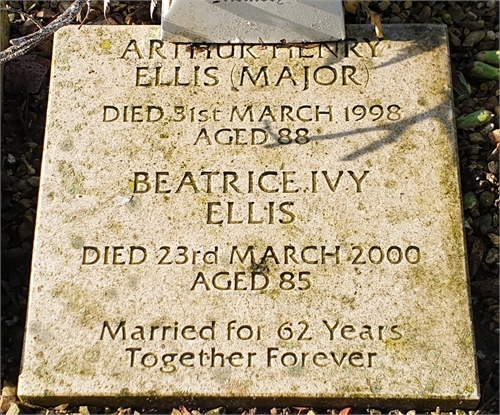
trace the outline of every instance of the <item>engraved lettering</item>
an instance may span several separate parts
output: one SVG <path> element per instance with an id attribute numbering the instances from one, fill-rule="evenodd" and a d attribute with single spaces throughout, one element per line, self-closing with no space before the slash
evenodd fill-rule
<path id="1" fill-rule="evenodd" d="M 125 326 L 126 322 L 125 321 L 121 321 L 115 330 L 113 332 L 110 326 L 108 321 L 104 321 L 103 326 L 101 333 L 100 340 L 104 340 L 105 329 L 108 333 L 112 340 L 115 340 L 118 336 L 119 333 L 121 333 L 122 340 L 126 340 L 127 338 Z"/>
<path id="2" fill-rule="evenodd" d="M 126 58 L 128 53 L 135 53 L 137 54 L 137 58 L 142 59 L 143 59 L 143 56 L 138 45 L 137 46 L 137 42 L 135 39 L 131 39 L 128 44 L 124 52 L 123 53 L 120 58 L 125 59 Z"/>

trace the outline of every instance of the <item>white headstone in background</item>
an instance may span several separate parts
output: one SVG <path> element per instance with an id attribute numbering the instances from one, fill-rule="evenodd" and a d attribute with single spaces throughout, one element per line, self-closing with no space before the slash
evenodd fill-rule
<path id="1" fill-rule="evenodd" d="M 164 0 L 162 12 L 162 39 L 175 42 L 244 43 L 284 43 L 326 41 L 343 39 L 345 33 L 343 12 L 341 0 L 176 0 L 170 1 Z"/>

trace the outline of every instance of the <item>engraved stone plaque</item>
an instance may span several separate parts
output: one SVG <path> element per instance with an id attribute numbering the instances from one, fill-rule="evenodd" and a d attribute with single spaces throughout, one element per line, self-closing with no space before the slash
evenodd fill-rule
<path id="1" fill-rule="evenodd" d="M 183 0 L 169 1 L 165 0 L 162 4 L 162 39 L 176 42 L 263 43 L 328 41 L 342 39 L 345 35 L 343 9 L 341 0 Z"/>
<path id="2" fill-rule="evenodd" d="M 394 408 L 472 408 L 479 402 L 457 167 L 446 29 L 437 25 L 386 26 L 386 40 L 376 40 L 372 26 L 350 26 L 344 41 L 298 45 L 185 45 L 158 41 L 156 27 L 65 27 L 56 34 L 23 364 L 18 394 L 27 401 L 46 404 L 63 402 L 128 405 L 312 405 L 330 407 L 347 405 Z"/>

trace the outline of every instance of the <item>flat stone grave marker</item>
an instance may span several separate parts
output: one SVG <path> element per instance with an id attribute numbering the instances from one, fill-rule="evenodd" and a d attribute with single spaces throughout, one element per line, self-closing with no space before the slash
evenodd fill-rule
<path id="1" fill-rule="evenodd" d="M 67 27 L 56 33 L 24 352 L 18 395 L 29 402 L 134 405 L 314 405 L 318 407 L 360 406 L 435 409 L 472 408 L 479 402 L 459 187 L 446 28 L 438 25 L 384 26 L 385 40 L 376 40 L 372 26 L 348 26 L 345 41 L 299 45 L 190 45 L 158 41 L 156 27 Z"/>
<path id="2" fill-rule="evenodd" d="M 162 2 L 162 39 L 174 42 L 255 43 L 270 43 L 338 40 L 345 37 L 343 8 L 341 0 L 205 0 L 178 0 Z"/>

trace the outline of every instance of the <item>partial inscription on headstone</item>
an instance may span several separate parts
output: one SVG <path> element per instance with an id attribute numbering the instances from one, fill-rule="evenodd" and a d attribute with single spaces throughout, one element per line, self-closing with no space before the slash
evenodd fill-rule
<path id="1" fill-rule="evenodd" d="M 183 0 L 169 1 L 165 0 L 162 4 L 162 39 L 175 42 L 264 43 L 327 41 L 343 39 L 345 35 L 343 10 L 341 0 Z"/>
<path id="2" fill-rule="evenodd" d="M 42 404 L 66 402 L 129 405 L 183 404 L 360 406 L 410 408 L 472 408 L 478 403 L 478 394 L 457 170 L 446 31 L 442 26 L 385 26 L 386 41 L 375 39 L 372 26 L 348 26 L 346 40 L 304 45 L 176 45 L 157 40 L 155 27 L 66 27 L 56 34 L 24 354 L 18 394 L 25 400 Z"/>

